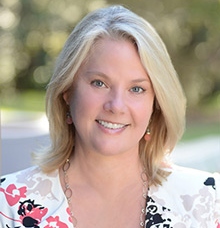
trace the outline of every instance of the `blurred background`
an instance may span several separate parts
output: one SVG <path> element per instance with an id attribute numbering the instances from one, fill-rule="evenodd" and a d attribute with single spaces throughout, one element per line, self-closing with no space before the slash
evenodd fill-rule
<path id="1" fill-rule="evenodd" d="M 0 0 L 0 89 L 2 132 L 2 166 L 3 174 L 8 167 L 12 171 L 26 166 L 25 159 L 29 160 L 30 151 L 42 143 L 49 144 L 47 123 L 44 113 L 44 99 L 46 86 L 51 76 L 55 60 L 68 36 L 78 21 L 89 12 L 95 9 L 113 4 L 122 4 L 146 19 L 155 27 L 165 43 L 167 47 L 179 76 L 188 100 L 186 132 L 180 144 L 181 157 L 176 159 L 182 161 L 182 157 L 186 156 L 183 163 L 188 165 L 200 162 L 199 158 L 204 157 L 203 162 L 209 166 L 200 168 L 210 170 L 220 170 L 220 0 L 120 0 L 46 0 L 42 1 L 36 0 Z M 193 149 L 191 142 L 200 145 L 199 153 L 194 152 L 195 160 L 187 156 L 186 149 L 181 146 L 186 145 Z M 201 144 L 208 140 L 210 144 Z M 25 150 L 28 154 L 20 155 Z M 210 154 L 215 154 L 210 161 Z M 192 157 L 192 152 L 187 149 Z M 12 160 L 17 161 L 12 164 Z"/>

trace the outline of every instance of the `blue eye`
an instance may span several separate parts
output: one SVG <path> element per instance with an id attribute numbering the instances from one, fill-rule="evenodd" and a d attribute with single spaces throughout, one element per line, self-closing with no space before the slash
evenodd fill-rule
<path id="1" fill-rule="evenodd" d="M 145 91 L 142 87 L 136 86 L 134 87 L 132 87 L 131 90 L 132 92 L 137 93 L 143 93 Z"/>
<path id="2" fill-rule="evenodd" d="M 98 80 L 94 80 L 90 83 L 96 87 L 105 87 L 105 85 L 102 81 Z"/>

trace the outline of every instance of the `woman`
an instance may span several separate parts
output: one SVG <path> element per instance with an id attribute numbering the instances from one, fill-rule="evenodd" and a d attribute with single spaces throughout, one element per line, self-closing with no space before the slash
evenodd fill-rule
<path id="1" fill-rule="evenodd" d="M 120 6 L 114 6 L 94 11 L 87 16 L 78 24 L 70 35 L 58 59 L 54 73 L 47 89 L 46 110 L 50 124 L 51 148 L 47 151 L 34 156 L 37 166 L 2 178 L 0 215 L 2 227 L 80 227 L 99 227 L 103 228 L 118 227 L 122 228 L 157 227 L 211 227 L 220 228 L 220 176 L 203 172 L 177 167 L 168 163 L 165 158 L 173 149 L 177 142 L 181 137 L 184 129 L 185 113 L 185 98 L 177 76 L 165 47 L 159 36 L 149 23 L 130 11 Z"/>

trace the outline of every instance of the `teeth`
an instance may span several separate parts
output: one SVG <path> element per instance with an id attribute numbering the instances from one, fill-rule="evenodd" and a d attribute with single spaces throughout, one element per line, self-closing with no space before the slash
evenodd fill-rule
<path id="1" fill-rule="evenodd" d="M 119 129 L 125 127 L 125 125 L 123 124 L 115 124 L 103 121 L 99 120 L 97 121 L 103 126 L 107 128 L 114 129 Z"/>

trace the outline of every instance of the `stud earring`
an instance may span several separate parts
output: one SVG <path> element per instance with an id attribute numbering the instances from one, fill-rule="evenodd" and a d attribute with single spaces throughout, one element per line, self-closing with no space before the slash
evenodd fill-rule
<path id="1" fill-rule="evenodd" d="M 70 112 L 67 112 L 66 115 L 66 123 L 70 125 L 71 124 L 73 123 L 72 118 Z"/>
<path id="2" fill-rule="evenodd" d="M 150 133 L 151 134 L 149 127 L 148 127 L 144 136 L 144 138 L 147 142 L 148 141 L 151 139 Z"/>

